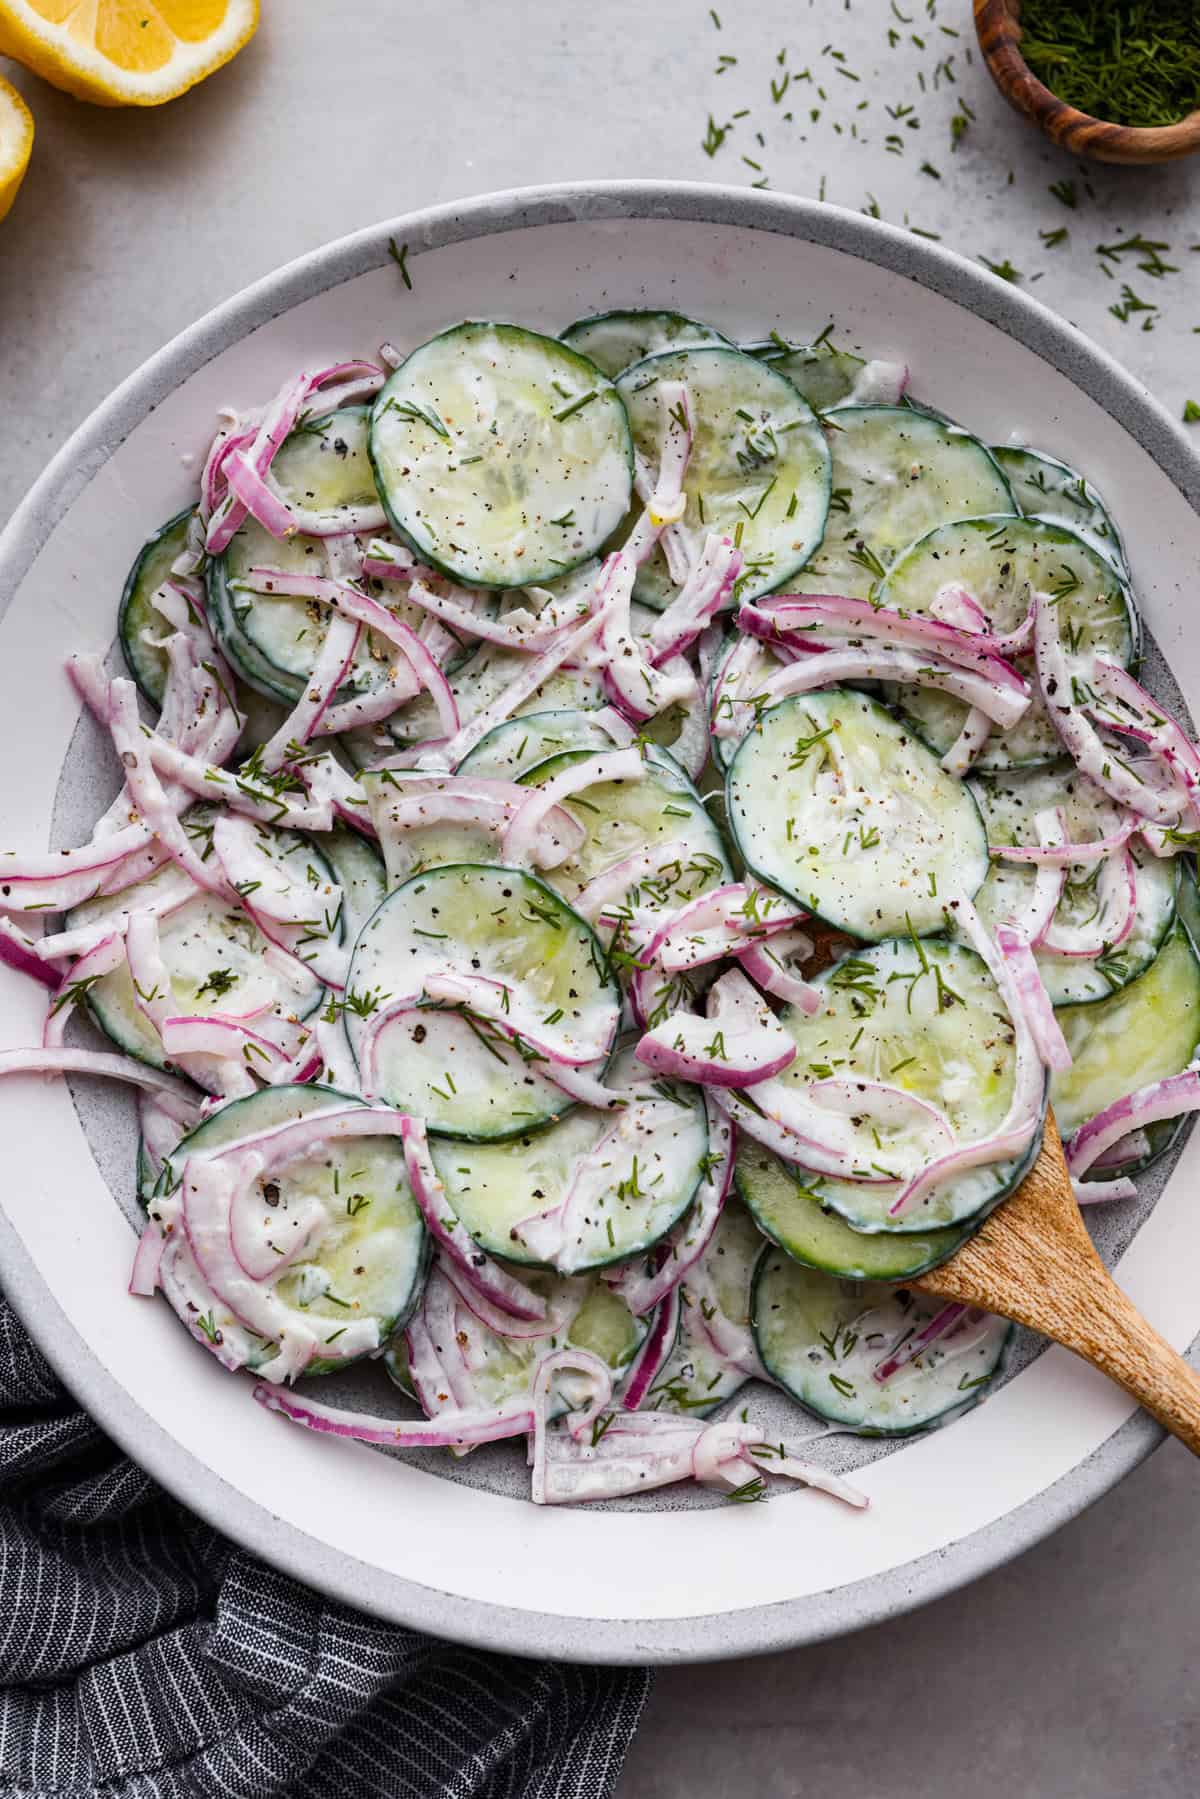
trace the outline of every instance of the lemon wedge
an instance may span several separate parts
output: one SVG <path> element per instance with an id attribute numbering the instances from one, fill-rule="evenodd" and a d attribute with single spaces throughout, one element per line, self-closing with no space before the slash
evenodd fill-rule
<path id="1" fill-rule="evenodd" d="M 0 221 L 5 217 L 13 204 L 29 163 L 34 135 L 33 118 L 21 95 L 4 79 L 0 77 Z"/>
<path id="2" fill-rule="evenodd" d="M 104 105 L 155 105 L 181 94 L 231 59 L 252 36 L 258 24 L 259 0 L 0 0 L 0 54 L 7 55 L 76 97 Z"/>

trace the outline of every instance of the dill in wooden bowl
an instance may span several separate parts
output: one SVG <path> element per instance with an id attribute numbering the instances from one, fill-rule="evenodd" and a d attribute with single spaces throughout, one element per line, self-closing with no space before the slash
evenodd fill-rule
<path id="1" fill-rule="evenodd" d="M 1065 149 L 1102 160 L 1130 163 L 1166 161 L 1200 149 L 1200 0 L 975 0 L 975 19 L 981 46 L 992 76 L 1011 103 Z"/>
<path id="2" fill-rule="evenodd" d="M 1022 54 L 1031 71 L 1059 98 L 1092 117 L 1141 128 L 1171 126 L 1200 107 L 1200 6 L 1193 0 L 1032 0 L 1022 0 Z"/>

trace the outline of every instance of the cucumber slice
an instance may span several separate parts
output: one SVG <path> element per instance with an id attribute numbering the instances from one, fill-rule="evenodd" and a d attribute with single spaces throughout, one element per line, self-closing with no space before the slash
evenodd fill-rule
<path id="1" fill-rule="evenodd" d="M 178 1013 L 245 1012 L 266 1004 L 276 1018 L 303 1019 L 317 1008 L 324 995 L 323 984 L 298 961 L 274 952 L 248 914 L 211 894 L 199 893 L 159 921 L 161 950 Z M 168 1068 L 157 1034 L 137 1006 L 129 970 L 124 966 L 100 978 L 88 989 L 87 1002 L 97 1023 L 124 1051 L 155 1067 Z M 319 910 L 322 890 L 333 883 L 332 871 L 312 841 L 290 832 L 272 832 L 263 827 L 261 846 L 286 866 L 292 878 L 313 879 L 314 905 Z M 147 880 L 117 894 L 90 900 L 67 914 L 67 929 L 115 917 L 141 903 L 139 896 L 151 897 L 162 880 L 172 878 L 170 863 Z M 195 839 L 207 828 L 207 809 L 196 807 L 187 814 L 188 829 Z M 340 915 L 331 934 L 340 941 L 342 930 Z"/>
<path id="2" fill-rule="evenodd" d="M 422 1216 L 410 1189 L 400 1140 L 381 1135 L 328 1144 L 279 1170 L 263 1188 L 264 1209 L 280 1254 L 289 1251 L 292 1207 L 307 1211 L 316 1196 L 325 1212 L 326 1224 L 311 1252 L 290 1264 L 272 1285 L 287 1304 L 304 1312 L 317 1330 L 328 1325 L 324 1340 L 333 1345 L 349 1320 L 375 1319 L 380 1342 L 405 1321 L 421 1293 L 428 1264 L 429 1243 Z M 357 1102 L 330 1090 L 295 1089 L 269 1088 L 226 1107 L 181 1141 L 170 1160 L 179 1172 L 190 1154 L 223 1146 L 295 1118 Z M 347 1364 L 332 1360 L 310 1364 L 305 1373 L 322 1373 Z"/>
<path id="3" fill-rule="evenodd" d="M 362 405 L 343 408 L 320 416 L 304 415 L 271 462 L 271 476 L 283 495 L 301 508 L 334 516 L 339 512 L 379 504 L 368 452 L 369 406 Z"/>
<path id="4" fill-rule="evenodd" d="M 254 690 L 291 708 L 303 690 L 303 676 L 275 665 L 246 635 L 242 624 L 254 611 L 257 597 L 234 585 L 250 567 L 266 565 L 298 573 L 326 574 L 328 570 L 320 540 L 297 535 L 282 541 L 275 540 L 252 519 L 247 520 L 223 554 L 209 560 L 206 571 L 210 621 L 223 651 L 238 676 Z M 316 615 L 309 622 L 310 633 L 316 642 L 316 618 L 324 615 L 326 608 L 318 606 Z M 289 604 L 303 608 L 306 602 L 289 602 L 276 598 L 264 602 L 273 606 Z M 296 622 L 296 633 L 304 627 Z"/>
<path id="5" fill-rule="evenodd" d="M 821 547 L 790 587 L 796 591 L 870 598 L 894 561 L 909 544 L 945 522 L 970 516 L 1016 512 L 1011 493 L 1000 469 L 984 445 L 961 428 L 909 407 L 852 406 L 835 408 L 823 417 L 833 457 L 830 513 Z"/>
<path id="6" fill-rule="evenodd" d="M 613 384 L 589 361 L 556 340 L 507 324 L 467 323 L 441 334 L 413 352 L 385 384 L 373 407 L 369 442 L 376 484 L 391 522 L 424 558 L 470 586 L 512 587 L 560 576 L 597 552 L 625 516 L 632 496 L 633 452 L 625 410 Z"/>
<path id="7" fill-rule="evenodd" d="M 1131 580 L 1119 530 L 1099 493 L 1084 476 L 1061 460 L 1025 447 L 998 446 L 991 451 L 1004 472 L 1021 513 L 1065 527 L 1081 537 L 1108 562 L 1125 585 Z"/>
<path id="8" fill-rule="evenodd" d="M 617 1122 L 613 1115 L 580 1108 L 545 1129 L 500 1143 L 472 1144 L 433 1142 L 432 1155 L 452 1206 L 475 1241 L 488 1253 L 522 1264 L 538 1265 L 540 1260 L 522 1240 L 516 1228 L 521 1222 L 564 1201 L 576 1167 Z M 676 1104 L 666 1105 L 640 1075 L 630 1047 L 620 1054 L 606 1081 L 610 1086 L 635 1089 L 636 1097 L 653 1101 L 633 1184 L 614 1160 L 613 1188 L 598 1199 L 560 1271 L 580 1274 L 643 1253 L 672 1227 L 692 1203 L 709 1145 L 704 1108 L 696 1090 L 678 1088 Z"/>
<path id="9" fill-rule="evenodd" d="M 152 596 L 170 576 L 173 563 L 185 548 L 194 508 L 188 507 L 165 524 L 141 549 L 126 580 L 118 615 L 118 636 L 126 664 L 141 693 L 156 706 L 161 705 L 168 669 L 166 655 L 156 644 L 171 628 L 151 604 Z"/>
<path id="10" fill-rule="evenodd" d="M 647 1398 L 645 1408 L 705 1417 L 745 1386 L 748 1376 L 716 1351 L 704 1328 L 704 1310 L 688 1288 L 686 1275 L 681 1288 L 681 1318 L 676 1346 Z M 724 1319 L 749 1334 L 753 1274 L 764 1243 L 754 1221 L 735 1199 L 729 1200 L 700 1263 Z"/>
<path id="11" fill-rule="evenodd" d="M 822 537 L 829 499 L 830 455 L 815 415 L 788 380 L 765 364 L 732 347 L 702 347 L 655 355 L 627 370 L 617 384 L 627 406 L 636 447 L 651 465 L 657 464 L 661 426 L 658 387 L 662 381 L 683 381 L 688 385 L 693 421 L 693 442 L 684 485 L 687 503 L 683 526 L 698 542 L 711 530 L 738 536 L 745 562 L 736 589 L 739 598 L 752 599 L 776 587 L 804 563 Z M 650 604 L 663 603 L 651 577 L 639 581 L 634 595 Z"/>
<path id="12" fill-rule="evenodd" d="M 747 352 L 785 376 L 818 413 L 840 404 L 851 393 L 860 370 L 864 367 L 864 359 L 849 352 L 839 350 L 828 341 L 817 345 L 793 345 L 776 338 L 764 342 L 744 346 Z"/>
<path id="13" fill-rule="evenodd" d="M 357 1096 L 347 1095 L 331 1087 L 317 1083 L 269 1086 L 246 1098 L 230 1101 L 212 1112 L 187 1136 L 165 1162 L 158 1179 L 143 1180 L 141 1190 L 144 1200 L 153 1194 L 166 1195 L 178 1189 L 184 1158 L 179 1152 L 186 1145 L 187 1153 L 210 1152 L 229 1148 L 249 1137 L 289 1124 L 322 1111 L 336 1110 L 358 1102 Z"/>
<path id="14" fill-rule="evenodd" d="M 1095 959 L 1066 957 L 1038 950 L 1036 959 L 1048 993 L 1055 1006 L 1101 1001 L 1142 974 L 1159 953 L 1174 920 L 1177 866 L 1173 859 L 1157 858 L 1133 841 L 1129 846 L 1136 866 L 1137 904 L 1133 931 L 1114 952 Z M 1068 835 L 1080 843 L 1115 833 L 1123 816 L 1120 808 L 1071 764 L 1052 769 L 1038 769 L 969 782 L 981 810 L 990 844 L 1036 842 L 1034 815 L 1046 808 L 1061 808 L 1066 816 Z M 975 901 L 988 929 L 1005 920 L 1025 915 L 1037 876 L 1034 866 L 993 861 L 987 878 Z M 1072 867 L 1056 917 L 1062 925 L 1083 925 L 1096 917 L 1099 863 Z"/>
<path id="15" fill-rule="evenodd" d="M 210 583 L 219 590 L 215 622 L 224 647 L 244 678 L 275 696 L 293 701 L 301 696 L 322 648 L 334 609 L 320 601 L 281 594 L 262 594 L 240 584 L 253 567 L 281 568 L 290 573 L 328 574 L 323 540 L 298 534 L 280 543 L 250 518 L 237 533 L 222 557 L 216 559 Z M 396 660 L 396 651 L 369 632 L 364 632 L 340 695 L 345 698 L 373 689 L 386 679 Z M 370 582 L 367 588 L 402 621 L 415 629 L 427 616 L 404 596 L 403 590 L 391 583 Z"/>
<path id="16" fill-rule="evenodd" d="M 647 897 L 646 905 L 670 906 L 729 876 L 721 841 L 693 787 L 669 755 L 650 746 L 646 750 L 647 774 L 640 783 L 606 783 L 563 805 L 589 834 L 578 854 L 547 873 L 546 880 L 571 902 L 594 875 L 633 852 L 677 839 L 690 851 L 664 872 Z M 390 827 L 396 794 L 404 795 L 403 778 L 389 770 L 367 771 L 361 777 L 374 823 L 382 839 L 390 886 L 397 886 L 420 870 L 454 862 L 495 862 L 501 845 L 494 831 L 468 823 L 436 823 L 398 833 Z M 584 749 L 540 758 L 520 779 L 527 784 L 542 784 L 582 757 L 596 752 Z M 518 748 L 525 736 L 524 720 L 515 721 Z"/>
<path id="17" fill-rule="evenodd" d="M 292 710 L 276 699 L 269 698 L 240 678 L 235 677 L 235 697 L 239 712 L 243 715 L 244 723 L 238 742 L 239 754 L 247 755 L 264 746 L 273 738 Z"/>
<path id="18" fill-rule="evenodd" d="M 622 1300 L 599 1279 L 585 1282 L 522 1272 L 521 1279 L 544 1295 L 553 1309 L 569 1311 L 572 1301 L 578 1306 L 562 1339 L 502 1337 L 493 1332 L 462 1304 L 457 1308 L 456 1323 L 460 1346 L 468 1363 L 483 1406 L 495 1409 L 529 1391 L 537 1361 L 563 1343 L 598 1356 L 616 1377 L 628 1367 L 646 1333 L 648 1323 L 634 1318 Z M 554 1380 L 548 1416 L 555 1417 L 583 1400 L 569 1371 Z M 389 1375 L 410 1394 L 406 1347 L 399 1337 L 384 1356 Z M 585 1288 L 581 1304 L 577 1298 L 580 1287 Z"/>
<path id="19" fill-rule="evenodd" d="M 319 847 L 344 895 L 342 917 L 345 936 L 350 943 L 355 942 L 363 926 L 386 897 L 387 881 L 383 859 L 373 845 L 355 831 L 347 828 L 313 836 L 313 840 Z"/>
<path id="20" fill-rule="evenodd" d="M 877 596 L 885 606 L 926 614 L 939 587 L 948 581 L 962 584 L 982 606 L 998 634 L 1016 629 L 1028 612 L 1031 589 L 1052 595 L 1071 673 L 1086 680 L 1095 653 L 1129 666 L 1136 657 L 1138 632 L 1131 596 L 1108 563 L 1078 535 L 1038 519 L 966 518 L 938 528 L 910 547 L 891 569 Z M 1007 732 L 993 734 L 975 766 L 985 772 L 1044 763 L 1061 757 L 1061 743 L 1042 705 L 1030 658 L 1021 658 L 1018 665 L 1030 681 L 1034 698 L 1024 717 Z M 890 688 L 928 742 L 942 755 L 957 738 L 968 709 L 961 701 L 929 689 Z"/>
<path id="21" fill-rule="evenodd" d="M 435 868 L 417 876 L 391 894 L 360 933 L 350 968 L 345 1019 L 351 1047 L 358 1061 L 372 1011 L 394 1000 L 421 993 L 425 975 L 452 966 L 508 985 L 524 1010 L 540 1010 L 586 1041 L 602 1041 L 612 1033 L 620 1003 L 599 943 L 589 926 L 542 881 L 512 869 L 461 864 Z M 502 1053 L 473 1019 L 432 1008 L 400 1017 L 381 1037 L 378 1062 L 380 1093 L 387 1102 L 423 1118 L 432 1132 L 481 1142 L 518 1135 L 560 1115 L 571 1104 L 563 1093 L 516 1054 Z"/>
<path id="22" fill-rule="evenodd" d="M 1196 864 L 1193 855 L 1182 855 L 1175 858 L 1179 872 L 1176 893 L 1177 916 L 1187 931 L 1194 946 L 1200 947 L 1200 887 L 1197 880 Z"/>
<path id="23" fill-rule="evenodd" d="M 751 871 L 836 927 L 864 940 L 877 941 L 907 930 L 922 935 L 944 929 L 943 907 L 956 895 L 974 896 L 988 874 L 987 838 L 978 808 L 966 785 L 942 769 L 930 751 L 886 708 L 862 693 L 833 689 L 787 700 L 767 710 L 739 746 L 727 775 L 727 811 L 737 846 Z"/>
<path id="24" fill-rule="evenodd" d="M 568 751 L 582 750 L 600 752 L 614 748 L 613 737 L 583 711 L 558 709 L 515 717 L 493 728 L 459 765 L 459 773 L 514 782 L 544 761 Z"/>
<path id="25" fill-rule="evenodd" d="M 484 642 L 450 673 L 449 680 L 464 724 L 493 702 L 528 666 L 528 654 Z M 513 715 L 517 718 L 544 711 L 586 711 L 607 704 L 602 675 L 592 668 L 559 668 Z M 390 735 L 398 743 L 409 745 L 439 737 L 441 729 L 433 700 L 423 693 L 398 710 L 387 723 Z"/>
<path id="26" fill-rule="evenodd" d="M 1177 923 L 1156 959 L 1141 976 L 1105 1001 L 1060 1010 L 1057 1015 L 1073 1059 L 1070 1069 L 1053 1074 L 1050 1096 L 1059 1128 L 1064 1137 L 1119 1098 L 1143 1086 L 1182 1071 L 1190 1065 L 1200 1045 L 1200 961 L 1185 928 Z"/>
<path id="27" fill-rule="evenodd" d="M 647 910 L 670 910 L 733 877 L 721 839 L 696 789 L 669 753 L 649 744 L 644 749 L 645 772 L 641 781 L 596 784 L 561 804 L 587 831 L 581 850 L 547 873 L 548 882 L 570 902 L 597 875 L 635 853 L 677 841 L 682 846 L 679 860 L 637 883 L 637 906 Z M 592 752 L 572 751 L 546 759 L 520 778 L 523 785 L 542 785 Z"/>
<path id="28" fill-rule="evenodd" d="M 853 1229 L 823 1198 L 821 1177 L 807 1177 L 744 1134 L 738 1144 L 735 1172 L 736 1187 L 761 1232 L 802 1265 L 845 1279 L 896 1281 L 915 1278 L 946 1261 L 972 1233 L 971 1228 L 951 1227 L 902 1235 L 882 1233 L 868 1234 Z"/>
<path id="29" fill-rule="evenodd" d="M 798 1049 L 795 1061 L 776 1078 L 782 1084 L 804 1086 L 829 1076 L 888 1083 L 934 1104 L 945 1114 L 961 1144 L 991 1135 L 1005 1117 L 1013 1094 L 1015 1046 L 1003 1001 L 988 969 L 972 950 L 936 940 L 894 939 L 855 951 L 813 979 L 824 1004 L 814 1017 L 787 1006 L 779 1016 Z M 973 1169 L 946 1183 L 895 1218 L 889 1211 L 900 1189 L 899 1180 L 879 1179 L 891 1169 L 908 1175 L 920 1162 L 920 1142 L 903 1123 L 885 1127 L 866 1118 L 855 1124 L 856 1166 L 865 1178 L 818 1180 L 802 1169 L 799 1177 L 858 1232 L 923 1233 L 978 1217 L 1014 1189 L 1036 1152 Z M 735 1094 L 728 1108 L 736 1120 L 754 1122 Z"/>
<path id="30" fill-rule="evenodd" d="M 979 1400 L 996 1372 L 1012 1329 L 1009 1321 L 988 1316 L 934 1340 L 922 1354 L 879 1383 L 872 1372 L 890 1351 L 925 1327 L 945 1303 L 937 1298 L 869 1281 L 843 1280 L 803 1267 L 776 1249 L 767 1247 L 757 1267 L 754 1290 L 754 1328 L 760 1354 L 769 1372 L 794 1399 L 821 1417 L 865 1436 L 905 1435 L 949 1420 Z"/>
<path id="31" fill-rule="evenodd" d="M 685 345 L 706 344 L 726 344 L 730 341 L 712 327 L 674 312 L 636 309 L 611 311 L 577 320 L 560 333 L 561 340 L 593 363 L 610 379 L 614 379 L 635 362 Z"/>

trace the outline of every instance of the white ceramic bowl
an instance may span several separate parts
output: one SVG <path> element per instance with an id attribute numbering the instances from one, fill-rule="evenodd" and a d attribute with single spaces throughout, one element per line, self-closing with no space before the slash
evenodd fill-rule
<path id="1" fill-rule="evenodd" d="M 305 1581 L 387 1618 L 515 1652 L 615 1661 L 685 1660 L 784 1647 L 851 1628 L 931 1598 L 1030 1545 L 1112 1485 L 1156 1443 L 1158 1431 L 1122 1393 L 1057 1349 L 1038 1357 L 969 1417 L 877 1460 L 858 1477 L 873 1501 L 865 1516 L 804 1493 L 763 1506 L 556 1511 L 453 1482 L 357 1445 L 316 1437 L 267 1416 L 181 1332 L 164 1305 L 129 1299 L 131 1147 L 124 1117 L 76 1105 L 64 1084 L 24 1078 L 0 1086 L 0 1268 L 7 1293 L 68 1385 L 127 1451 L 212 1524 Z M 78 714 L 60 667 L 69 649 L 110 644 L 122 579 L 143 537 L 186 501 L 219 405 L 265 397 L 291 369 L 370 352 L 385 338 L 410 347 L 461 316 L 511 318 L 553 331 L 578 315 L 616 305 L 666 305 L 714 321 L 732 336 L 811 335 L 836 318 L 838 339 L 908 361 L 920 395 L 996 442 L 1013 432 L 1080 465 L 1109 498 L 1125 533 L 1145 617 L 1195 710 L 1200 694 L 1200 634 L 1188 628 L 1200 539 L 1200 465 L 1167 415 L 1103 353 L 1023 294 L 927 242 L 857 215 L 772 195 L 680 184 L 606 183 L 500 195 L 409 216 L 327 247 L 249 289 L 177 339 L 121 387 L 59 453 L 0 540 L 0 815 L 5 843 L 44 847 L 55 804 L 59 829 L 87 827 L 61 772 Z M 1174 1346 L 1185 1349 L 1200 1329 L 1200 1210 L 1194 1204 L 1198 1138 L 1120 1260 L 1120 1281 Z M 18 977 L 0 969 L 0 1045 L 35 1041 L 40 1001 Z M 404 289 L 387 249 L 389 236 L 408 244 L 413 290 Z"/>

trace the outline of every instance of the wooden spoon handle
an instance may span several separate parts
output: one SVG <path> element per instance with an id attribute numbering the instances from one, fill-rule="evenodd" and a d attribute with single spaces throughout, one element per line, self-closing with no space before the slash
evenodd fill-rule
<path id="1" fill-rule="evenodd" d="M 1022 1320 L 1062 1344 L 1117 1382 L 1194 1454 L 1200 1455 L 1200 1375 L 1161 1337 L 1105 1271 L 1098 1267 L 1084 1288 L 1050 1279 L 1047 1287 L 1029 1292 Z"/>

